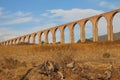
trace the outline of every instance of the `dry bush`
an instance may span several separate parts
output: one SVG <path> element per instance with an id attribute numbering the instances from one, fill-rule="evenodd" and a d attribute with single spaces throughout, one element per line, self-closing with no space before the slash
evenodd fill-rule
<path id="1" fill-rule="evenodd" d="M 61 65 L 64 66 L 69 63 L 73 61 L 74 57 L 73 53 L 72 52 L 69 48 L 67 51 L 61 50 L 57 51 L 55 55 L 53 57 L 53 61 L 55 61 Z M 70 54 L 67 54 L 68 53 Z"/>
<path id="2" fill-rule="evenodd" d="M 1 64 L 2 68 L 7 69 L 14 69 L 21 66 L 24 67 L 22 66 L 26 67 L 27 66 L 26 62 L 23 61 L 23 62 L 20 61 L 11 57 L 7 58 L 5 57 L 3 61 L 2 63 L 1 61 Z"/>
<path id="3" fill-rule="evenodd" d="M 104 53 L 103 56 L 103 58 L 109 58 L 111 56 L 110 53 Z"/>

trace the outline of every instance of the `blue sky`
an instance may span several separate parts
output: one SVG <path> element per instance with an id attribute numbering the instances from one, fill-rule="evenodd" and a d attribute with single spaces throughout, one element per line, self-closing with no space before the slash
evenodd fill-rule
<path id="1" fill-rule="evenodd" d="M 6 40 L 9 39 L 22 35 L 29 33 L 38 31 L 42 30 L 46 28 L 53 27 L 57 25 L 62 24 L 69 22 L 87 17 L 98 14 L 108 11 L 109 11 L 120 8 L 119 4 L 120 2 L 120 0 L 0 0 L 0 41 Z"/>

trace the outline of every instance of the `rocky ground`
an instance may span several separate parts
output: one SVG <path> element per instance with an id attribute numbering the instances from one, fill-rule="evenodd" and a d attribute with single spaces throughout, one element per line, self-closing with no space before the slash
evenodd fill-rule
<path id="1" fill-rule="evenodd" d="M 0 80 L 120 80 L 120 41 L 116 42 L 109 43 L 111 42 L 99 43 L 87 43 L 81 44 L 83 43 L 76 44 L 56 45 L 22 45 L 4 46 L 0 46 Z"/>
<path id="2" fill-rule="evenodd" d="M 0 70 L 0 80 L 120 80 L 120 67 L 118 68 L 114 68 L 114 64 L 113 66 L 112 62 L 106 63 L 89 62 L 84 62 L 69 60 L 65 61 L 65 60 L 58 63 L 59 62 L 53 61 L 48 61 L 50 60 L 45 61 L 39 65 L 35 65 L 31 67 L 28 68 L 25 62 L 21 62 L 17 60 L 14 60 L 11 58 L 7 59 L 5 59 L 5 61 L 0 64 L 1 65 Z"/>

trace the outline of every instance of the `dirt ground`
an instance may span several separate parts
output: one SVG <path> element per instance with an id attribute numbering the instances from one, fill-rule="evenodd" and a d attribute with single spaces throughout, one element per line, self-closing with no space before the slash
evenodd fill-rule
<path id="1" fill-rule="evenodd" d="M 111 42 L 91 43 L 85 43 L 67 44 L 63 45 L 59 44 L 49 45 L 50 44 L 38 45 L 18 45 L 4 46 L 0 46 L 0 80 L 51 80 L 62 80 L 59 75 L 58 72 L 53 72 L 55 73 L 52 77 L 54 78 L 50 78 L 51 75 L 47 75 L 39 73 L 38 71 L 42 69 L 38 67 L 46 61 L 52 61 L 58 65 L 59 67 L 59 71 L 65 76 L 64 80 L 120 80 L 120 41 L 115 41 L 117 42 Z M 106 71 L 108 71 L 108 68 L 111 64 L 112 66 L 112 70 L 110 70 L 110 79 L 106 79 L 105 77 L 106 75 Z M 72 62 L 75 62 L 75 66 L 71 68 L 66 66 Z M 73 69 L 77 69 L 76 70 L 74 73 Z M 101 76 L 103 77 L 105 78 L 101 78 Z M 28 74 L 25 73 L 29 72 L 28 73 Z"/>

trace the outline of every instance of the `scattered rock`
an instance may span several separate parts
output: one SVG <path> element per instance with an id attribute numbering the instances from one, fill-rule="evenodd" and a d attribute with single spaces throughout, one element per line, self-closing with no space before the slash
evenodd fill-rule
<path id="1" fill-rule="evenodd" d="M 29 78 L 32 76 L 33 76 L 32 78 L 34 77 L 35 78 L 37 77 L 37 79 L 43 80 L 110 80 L 112 75 L 112 65 L 108 66 L 104 64 L 104 66 L 100 66 L 98 65 L 100 64 L 96 64 L 88 63 L 90 64 L 80 63 L 80 65 L 79 65 L 74 61 L 70 62 L 72 63 L 65 64 L 63 64 L 67 66 L 65 67 L 61 67 L 61 65 L 57 65 L 59 64 L 52 61 L 45 61 L 44 63 L 39 65 L 40 66 L 33 67 L 30 71 L 29 69 L 25 75 L 24 74 L 24 79 L 20 79 L 23 80 L 33 80 Z M 40 76 L 43 75 L 43 76 L 41 79 L 40 77 L 38 78 L 38 76 Z M 100 70 L 99 68 L 97 69 L 98 66 L 102 68 Z M 42 78 L 45 77 L 47 78 L 44 79 Z"/>
<path id="2" fill-rule="evenodd" d="M 106 74 L 105 79 L 106 80 L 110 80 L 112 76 L 112 72 L 110 70 L 106 70 L 108 71 L 105 71 L 105 76 Z"/>
<path id="3" fill-rule="evenodd" d="M 75 66 L 75 62 L 73 61 L 65 66 L 69 67 L 67 68 L 74 68 Z"/>

